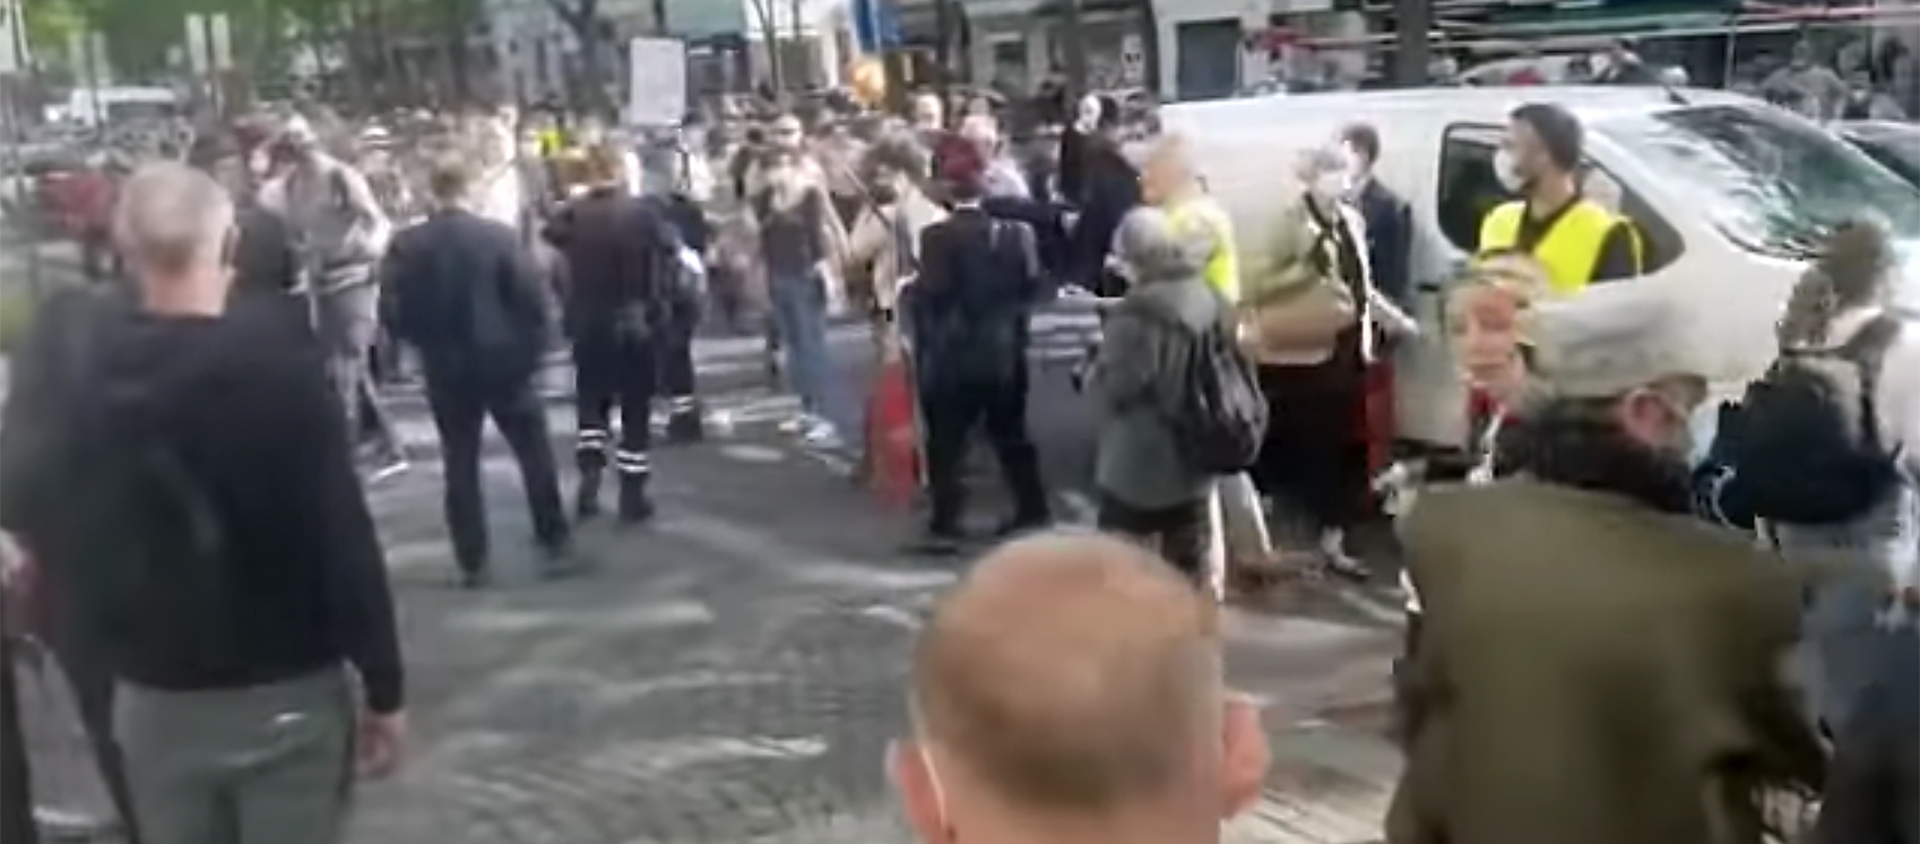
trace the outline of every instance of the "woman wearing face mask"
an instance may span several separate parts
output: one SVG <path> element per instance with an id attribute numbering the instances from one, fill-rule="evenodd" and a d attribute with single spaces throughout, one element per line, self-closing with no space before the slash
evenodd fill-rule
<path id="1" fill-rule="evenodd" d="M 1254 265 L 1242 273 L 1243 340 L 1259 365 L 1259 380 L 1270 406 L 1268 431 L 1252 476 L 1263 494 L 1299 515 L 1317 537 L 1315 550 L 1332 572 L 1363 577 L 1366 571 L 1345 549 L 1345 530 L 1361 514 L 1369 488 L 1368 446 L 1364 421 L 1365 370 L 1373 354 L 1373 332 L 1376 327 L 1391 335 L 1412 334 L 1416 325 L 1373 287 L 1367 262 L 1364 227 L 1359 214 L 1344 201 L 1352 183 L 1347 159 L 1331 146 L 1306 151 L 1298 162 L 1297 176 L 1305 188 L 1299 200 L 1284 212 L 1269 248 L 1265 267 Z"/>

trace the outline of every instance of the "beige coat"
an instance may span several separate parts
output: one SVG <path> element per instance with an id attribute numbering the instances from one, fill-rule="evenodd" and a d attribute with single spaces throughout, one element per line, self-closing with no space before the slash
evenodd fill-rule
<path id="1" fill-rule="evenodd" d="M 1374 288 L 1365 247 L 1365 222 L 1357 210 L 1342 202 L 1338 208 L 1358 245 L 1367 301 L 1356 303 L 1349 297 L 1347 280 L 1323 277 L 1311 252 L 1318 243 L 1326 266 L 1338 266 L 1333 242 L 1321 238 L 1322 231 L 1307 207 L 1304 194 L 1283 211 L 1278 226 L 1262 252 L 1242 267 L 1242 337 L 1249 353 L 1260 363 L 1284 365 L 1309 365 L 1326 361 L 1334 352 L 1332 341 L 1311 348 L 1277 347 L 1270 338 L 1292 335 L 1327 321 L 1330 301 L 1342 301 L 1361 319 L 1393 336 L 1417 333 L 1417 324 Z M 1373 359 L 1373 331 L 1361 332 L 1363 357 Z"/>
<path id="2" fill-rule="evenodd" d="M 855 223 L 849 238 L 848 277 L 869 279 L 873 303 L 880 308 L 892 308 L 899 285 L 911 273 L 913 255 L 900 255 L 900 246 L 917 251 L 920 233 L 929 226 L 947 217 L 946 211 L 917 190 L 908 189 L 896 203 L 863 211 Z M 901 215 L 903 232 L 895 231 L 895 214 Z"/>

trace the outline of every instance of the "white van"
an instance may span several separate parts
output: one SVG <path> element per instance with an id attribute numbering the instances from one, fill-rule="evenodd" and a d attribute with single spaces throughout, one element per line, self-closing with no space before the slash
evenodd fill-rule
<path id="1" fill-rule="evenodd" d="M 172 117 L 178 113 L 180 104 L 179 96 L 173 89 L 160 87 L 106 86 L 94 88 L 78 88 L 71 91 L 65 101 L 48 108 L 49 122 L 75 124 L 94 128 L 134 120 Z"/>
<path id="2" fill-rule="evenodd" d="M 1700 359 L 1720 393 L 1732 394 L 1767 367 L 1776 352 L 1772 330 L 1788 293 L 1823 229 L 1851 219 L 1874 216 L 1887 225 L 1908 256 L 1920 253 L 1920 191 L 1814 124 L 1749 98 L 1717 91 L 1617 87 L 1431 88 L 1168 105 L 1161 110 L 1163 127 L 1186 136 L 1210 189 L 1234 217 L 1243 272 L 1258 272 L 1278 213 L 1298 188 L 1291 169 L 1299 150 L 1332 141 L 1348 123 L 1369 122 L 1383 139 L 1376 177 L 1411 204 L 1414 228 L 1410 265 L 1423 337 L 1398 358 L 1400 434 L 1406 439 L 1438 446 L 1460 446 L 1466 435 L 1464 391 L 1448 353 L 1442 310 L 1447 286 L 1476 244 L 1481 217 L 1507 198 L 1491 166 L 1512 109 L 1527 102 L 1558 102 L 1584 120 L 1586 167 L 1619 187 L 1620 209 L 1639 224 L 1646 246 L 1647 275 L 1627 283 L 1655 286 L 1687 311 Z M 1898 300 L 1909 309 L 1920 305 L 1920 278 L 1907 278 Z"/>

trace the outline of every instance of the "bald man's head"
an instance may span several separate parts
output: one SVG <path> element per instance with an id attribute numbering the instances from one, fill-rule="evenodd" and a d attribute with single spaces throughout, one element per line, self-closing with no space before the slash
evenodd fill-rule
<path id="1" fill-rule="evenodd" d="M 912 684 L 923 738 L 942 764 L 959 768 L 956 776 L 995 792 L 1002 802 L 1044 812 L 1097 813 L 1158 793 L 1188 778 L 1208 757 L 1196 750 L 1219 740 L 1222 682 L 1213 605 L 1170 566 L 1143 548 L 1098 535 L 1045 535 L 1008 544 L 985 559 L 942 603 L 917 646 Z"/>

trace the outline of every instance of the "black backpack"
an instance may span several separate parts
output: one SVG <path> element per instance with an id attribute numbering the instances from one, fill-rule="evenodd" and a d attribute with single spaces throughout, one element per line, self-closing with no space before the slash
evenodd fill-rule
<path id="1" fill-rule="evenodd" d="M 1156 317 L 1184 334 L 1189 341 L 1183 362 L 1185 391 L 1167 407 L 1169 424 L 1177 437 L 1184 457 L 1195 467 L 1209 473 L 1225 475 L 1243 471 L 1253 465 L 1262 446 L 1268 422 L 1268 406 L 1253 365 L 1235 342 L 1235 325 L 1225 318 L 1197 331 L 1168 314 L 1153 310 Z"/>
<path id="2" fill-rule="evenodd" d="M 1895 452 L 1882 443 L 1877 421 L 1875 396 L 1881 360 L 1902 327 L 1893 317 L 1880 317 L 1869 322 L 1840 348 L 1820 350 L 1783 350 L 1767 373 L 1747 387 L 1729 455 L 1754 516 L 1790 525 L 1829 525 L 1853 520 L 1880 502 L 1900 479 Z"/>
<path id="3" fill-rule="evenodd" d="M 91 616 L 100 619 L 113 642 L 137 642 L 144 652 L 164 649 L 173 665 L 228 664 L 226 656 L 239 646 L 227 621 L 233 607 L 228 527 L 204 485 L 193 474 L 175 446 L 144 420 L 134 420 L 114 405 L 99 378 L 114 335 L 131 320 L 132 304 L 114 297 L 93 295 L 66 302 L 48 328 L 62 334 L 37 364 L 48 379 L 47 404 L 33 410 L 34 422 L 58 424 L 34 440 L 40 466 L 27 481 L 35 488 L 29 492 L 58 502 L 58 512 L 41 526 L 60 535 L 51 538 L 65 553 L 61 561 L 73 574 L 77 598 Z"/>

